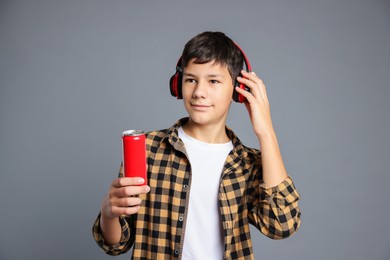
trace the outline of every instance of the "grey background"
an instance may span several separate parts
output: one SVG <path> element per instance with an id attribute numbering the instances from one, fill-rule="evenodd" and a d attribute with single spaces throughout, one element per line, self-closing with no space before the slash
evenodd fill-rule
<path id="1" fill-rule="evenodd" d="M 91 236 L 91 227 L 110 183 L 116 176 L 121 158 L 121 131 L 131 128 L 150 130 L 168 127 L 185 114 L 182 103 L 171 97 L 168 90 L 168 82 L 184 44 L 193 36 L 205 30 L 219 30 L 225 32 L 244 49 L 254 69 L 265 81 L 270 99 L 273 119 L 287 168 L 301 194 L 302 227 L 293 237 L 282 241 L 273 241 L 256 232 L 252 233 L 256 259 L 333 259 L 390 259 L 389 161 L 390 59 L 390 1 L 335 0 L 217 1 L 6 1 L 2 0 L 0 5 L 0 259 L 112 259 L 100 251 Z M 246 145 L 257 147 L 245 108 L 233 103 L 228 122 Z M 129 253 L 117 259 L 130 259 Z"/>

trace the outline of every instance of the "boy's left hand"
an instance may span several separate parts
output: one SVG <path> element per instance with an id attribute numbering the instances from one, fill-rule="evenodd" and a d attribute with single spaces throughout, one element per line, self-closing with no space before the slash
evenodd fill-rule
<path id="1" fill-rule="evenodd" d="M 270 106 L 265 86 L 262 80 L 253 72 L 247 72 L 243 70 L 241 72 L 244 77 L 238 77 L 237 81 L 246 85 L 250 90 L 250 92 L 244 90 L 237 87 L 235 88 L 237 92 L 246 97 L 246 101 L 244 103 L 247 109 L 252 123 L 253 129 L 258 138 L 264 135 L 274 131 L 273 128 L 270 111 Z"/>

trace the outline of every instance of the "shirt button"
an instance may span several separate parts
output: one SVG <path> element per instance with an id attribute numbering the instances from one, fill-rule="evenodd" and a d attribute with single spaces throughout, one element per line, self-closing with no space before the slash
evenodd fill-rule
<path id="1" fill-rule="evenodd" d="M 174 253 L 176 256 L 179 255 L 180 252 L 177 248 L 176 250 L 175 248 Z"/>
<path id="2" fill-rule="evenodd" d="M 180 218 L 179 216 L 179 220 L 180 222 L 184 220 L 185 219 L 181 216 Z"/>
<path id="3" fill-rule="evenodd" d="M 183 187 L 186 191 L 188 189 L 188 185 L 184 184 Z"/>

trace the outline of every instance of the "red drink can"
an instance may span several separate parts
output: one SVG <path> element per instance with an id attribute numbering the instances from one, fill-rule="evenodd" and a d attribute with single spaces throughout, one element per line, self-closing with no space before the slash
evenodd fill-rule
<path id="1" fill-rule="evenodd" d="M 146 150 L 145 135 L 142 130 L 127 130 L 122 133 L 123 160 L 124 174 L 125 177 L 141 177 L 146 181 L 142 185 L 147 185 L 146 166 Z"/>

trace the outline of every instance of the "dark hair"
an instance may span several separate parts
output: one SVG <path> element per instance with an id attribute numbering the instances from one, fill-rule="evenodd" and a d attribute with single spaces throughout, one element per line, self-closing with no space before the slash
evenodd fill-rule
<path id="1" fill-rule="evenodd" d="M 194 59 L 194 63 L 199 64 L 204 64 L 213 61 L 223 66 L 226 66 L 232 78 L 233 84 L 243 67 L 244 58 L 242 53 L 232 40 L 223 33 L 221 32 L 213 32 L 207 31 L 197 35 L 187 42 L 182 53 L 181 63 L 181 67 L 185 68 L 190 61 Z"/>

